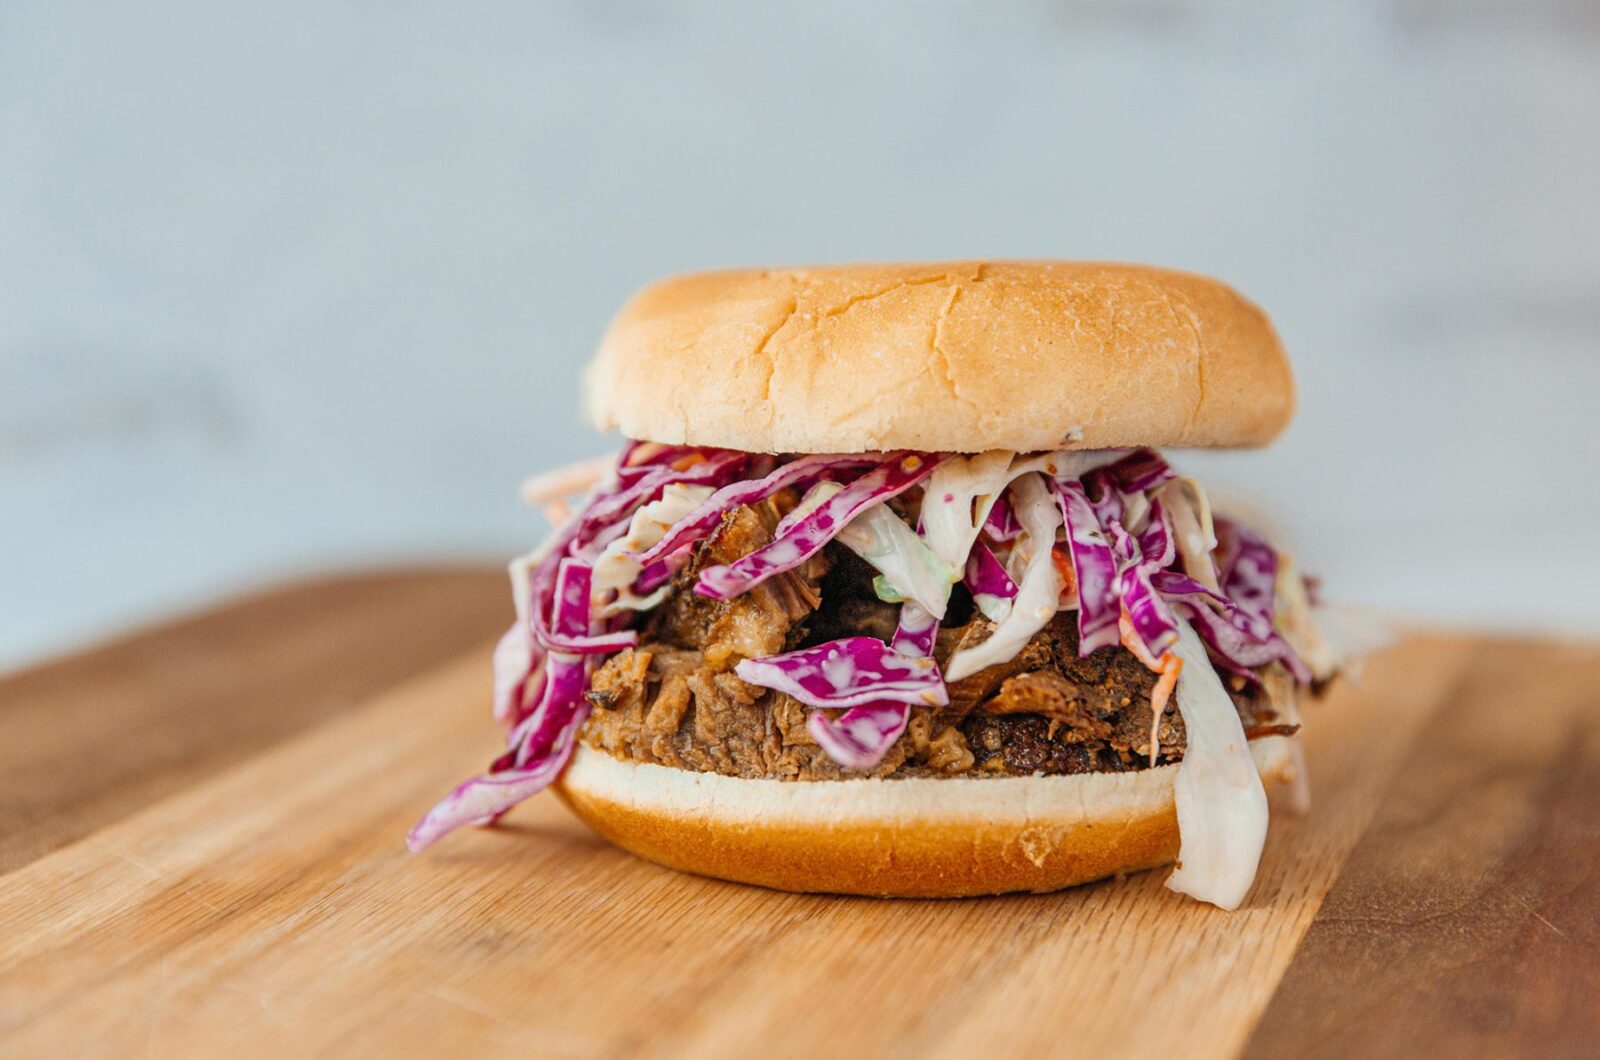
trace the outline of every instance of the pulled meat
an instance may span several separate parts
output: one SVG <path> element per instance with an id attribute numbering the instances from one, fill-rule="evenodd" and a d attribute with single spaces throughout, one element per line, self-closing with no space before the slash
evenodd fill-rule
<path id="1" fill-rule="evenodd" d="M 763 503 L 731 512 L 675 579 L 674 590 L 645 624 L 639 647 L 616 654 L 594 672 L 587 697 L 594 708 L 580 735 L 586 744 L 622 758 L 739 777 L 803 780 L 842 779 L 864 775 L 836 764 L 806 731 L 807 708 L 787 695 L 747 684 L 731 671 L 738 662 L 850 635 L 892 636 L 898 609 L 876 599 L 871 590 L 872 569 L 840 545 L 831 545 L 802 564 L 727 602 L 698 597 L 691 589 L 703 566 L 728 563 L 767 543 L 796 498 L 788 490 Z M 1078 657 L 1075 614 L 1060 613 L 1012 659 L 950 684 L 947 707 L 914 707 L 905 733 L 869 776 L 972 776 L 1121 772 L 1147 767 L 1150 751 L 1151 693 L 1156 676 L 1120 647 Z M 958 589 L 946 622 L 959 622 L 940 630 L 935 655 L 942 666 L 958 649 L 982 642 L 993 630 Z M 1296 731 L 1279 717 L 1266 693 L 1234 677 L 1229 690 L 1250 738 Z M 1162 718 L 1158 762 L 1179 760 L 1185 740 L 1181 714 L 1170 708 Z"/>
<path id="2" fill-rule="evenodd" d="M 677 574 L 673 591 L 647 622 L 641 641 L 700 652 L 706 664 L 716 672 L 729 670 L 740 660 L 785 652 L 791 630 L 821 605 L 820 582 L 829 565 L 828 553 L 818 553 L 796 568 L 762 582 L 748 592 L 725 602 L 696 595 L 691 589 L 703 566 L 727 564 L 770 542 L 776 523 L 794 505 L 793 493 L 786 491 L 756 506 L 736 508 L 726 516 L 716 532 L 697 548 L 693 561 Z"/>

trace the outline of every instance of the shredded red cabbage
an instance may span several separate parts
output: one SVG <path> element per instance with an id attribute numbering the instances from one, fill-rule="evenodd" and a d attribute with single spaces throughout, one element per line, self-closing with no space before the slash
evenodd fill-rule
<path id="1" fill-rule="evenodd" d="M 1085 656 L 1100 648 L 1119 644 L 1118 624 L 1120 613 L 1116 590 L 1117 566 L 1110 546 L 1081 483 L 1076 481 L 1056 482 L 1053 486 L 1062 510 L 1078 593 L 1079 654 Z"/>
<path id="2" fill-rule="evenodd" d="M 869 770 L 878 765 L 905 730 L 910 716 L 910 707 L 896 703 L 875 703 L 852 708 L 835 719 L 830 719 L 821 710 L 812 712 L 807 719 L 807 730 L 833 761 L 850 769 Z"/>
<path id="3" fill-rule="evenodd" d="M 1158 658 L 1175 644 L 1178 638 L 1178 628 L 1171 610 L 1151 584 L 1150 577 L 1155 571 L 1171 564 L 1176 552 L 1172 537 L 1166 526 L 1164 515 L 1158 503 L 1151 509 L 1147 531 L 1136 538 L 1113 516 L 1107 526 L 1118 565 L 1118 592 L 1131 624 L 1150 656 Z M 1152 552 L 1144 551 L 1147 544 Z"/>
<path id="4" fill-rule="evenodd" d="M 964 572 L 964 583 L 973 597 L 980 611 L 992 620 L 999 621 L 1005 605 L 1016 598 L 1018 590 L 1017 584 L 986 543 L 981 539 L 974 544 Z"/>
<path id="5" fill-rule="evenodd" d="M 992 505 L 986 518 L 984 529 L 991 539 L 1001 544 L 1013 542 L 1022 533 L 1022 528 L 1006 496 L 1000 496 Z"/>
<path id="6" fill-rule="evenodd" d="M 646 566 L 686 544 L 702 538 L 714 530 L 727 512 L 737 507 L 756 503 L 789 486 L 802 487 L 832 472 L 878 463 L 875 456 L 855 456 L 813 455 L 799 458 L 781 465 L 765 477 L 732 483 L 720 489 L 671 528 L 656 544 L 639 555 L 637 561 Z"/>
<path id="7" fill-rule="evenodd" d="M 1174 609 L 1182 613 L 1204 640 L 1214 659 L 1231 672 L 1257 683 L 1259 679 L 1254 671 L 1275 661 L 1282 662 L 1298 682 L 1307 683 L 1312 679 L 1310 671 L 1281 635 L 1274 631 L 1264 638 L 1256 636 L 1252 629 L 1255 620 L 1243 613 L 1233 601 L 1177 571 L 1160 571 L 1152 576 L 1152 583 Z"/>
<path id="8" fill-rule="evenodd" d="M 408 833 L 407 846 L 412 853 L 419 853 L 445 835 L 463 825 L 490 825 L 508 810 L 545 788 L 558 776 L 570 758 L 574 745 L 573 736 L 583 717 L 577 717 L 557 751 L 527 769 L 506 769 L 479 776 L 462 783 L 424 816 Z"/>
<path id="9" fill-rule="evenodd" d="M 1113 480 L 1124 493 L 1149 493 L 1177 475 L 1163 458 L 1152 450 L 1145 448 L 1136 450 L 1103 470 Z"/>
<path id="10" fill-rule="evenodd" d="M 670 580 L 675 572 L 689 556 L 687 547 L 643 567 L 633 583 L 632 590 L 639 595 L 645 595 L 655 590 Z"/>
<path id="11" fill-rule="evenodd" d="M 834 760 L 847 768 L 866 770 L 875 767 L 899 738 L 909 721 L 910 708 L 903 703 L 890 701 L 852 707 L 833 720 L 820 710 L 812 712 L 807 721 L 808 731 Z M 931 664 L 939 621 L 913 601 L 902 605 L 899 623 L 889 646 L 899 654 Z"/>
<path id="12" fill-rule="evenodd" d="M 417 851 L 459 825 L 486 823 L 554 780 L 572 753 L 576 731 L 590 711 L 584 696 L 592 659 L 636 644 L 637 634 L 619 624 L 596 632 L 592 615 L 591 566 L 580 557 L 597 557 L 606 544 L 625 534 L 633 513 L 673 483 L 722 485 L 753 459 L 748 453 L 629 444 L 620 458 L 617 473 L 593 492 L 582 509 L 559 530 L 536 562 L 512 564 L 521 613 L 517 623 L 502 639 L 495 652 L 495 716 L 510 727 L 507 754 L 495 762 L 487 774 L 460 785 L 415 827 L 407 841 Z M 671 574 L 669 562 L 642 570 L 638 582 L 664 582 Z"/>
<path id="13" fill-rule="evenodd" d="M 881 701 L 890 701 L 915 705 L 945 705 L 949 698 L 933 659 L 908 657 L 870 636 L 841 638 L 810 648 L 759 659 L 744 660 L 735 667 L 736 674 L 748 683 L 782 692 L 812 707 L 841 709 Z"/>
<path id="14" fill-rule="evenodd" d="M 896 453 L 866 474 L 858 478 L 800 520 L 783 529 L 770 543 L 729 564 L 704 568 L 694 591 L 699 595 L 716 599 L 727 599 L 742 594 L 768 578 L 797 566 L 820 550 L 863 510 L 884 502 L 922 481 L 943 458 L 937 455 Z"/>
<path id="15" fill-rule="evenodd" d="M 546 676 L 542 695 L 536 707 L 513 731 L 508 741 L 514 752 L 516 766 L 521 767 L 548 749 L 555 733 L 561 728 L 574 706 L 581 702 L 587 683 L 587 664 L 583 655 L 553 650 L 546 656 Z M 555 631 L 568 639 L 577 639 L 576 632 L 591 626 L 589 590 L 592 569 L 576 560 L 568 559 L 560 563 L 554 620 Z"/>
<path id="16" fill-rule="evenodd" d="M 552 651 L 545 660 L 545 677 L 538 705 L 518 724 L 509 737 L 510 752 L 497 761 L 494 771 L 460 785 L 413 828 L 406 841 L 413 852 L 420 851 L 449 831 L 464 824 L 487 823 L 554 780 L 572 753 L 575 734 L 590 710 L 582 695 L 587 686 L 588 668 L 582 656 Z M 590 568 L 574 559 L 560 561 L 556 590 L 555 631 L 571 638 L 590 627 Z"/>
<path id="17" fill-rule="evenodd" d="M 912 658 L 927 659 L 933 656 L 939 624 L 937 619 L 916 603 L 907 601 L 901 608 L 898 625 L 890 643 L 891 648 L 902 655 Z"/>
<path id="18" fill-rule="evenodd" d="M 723 450 L 708 450 L 679 456 L 675 464 L 650 466 L 643 474 L 618 479 L 622 485 L 614 491 L 596 498 L 579 517 L 575 534 L 581 546 L 587 546 L 598 531 L 622 528 L 613 535 L 618 537 L 626 528 L 626 516 L 639 506 L 657 498 L 666 485 L 673 483 L 693 484 L 720 483 L 732 472 L 750 460 L 750 454 Z"/>
<path id="19" fill-rule="evenodd" d="M 1278 560 L 1277 552 L 1254 530 L 1237 521 L 1218 516 L 1214 521 L 1218 542 L 1218 553 L 1222 560 L 1219 581 L 1223 592 L 1250 621 L 1250 632 L 1257 638 L 1265 639 L 1271 635 Z"/>
<path id="20" fill-rule="evenodd" d="M 493 683 L 492 709 L 495 720 L 509 726 L 520 720 L 525 701 L 527 685 L 543 662 L 542 653 L 538 653 L 533 640 L 531 629 L 524 620 L 518 619 L 496 645 L 492 661 Z"/>

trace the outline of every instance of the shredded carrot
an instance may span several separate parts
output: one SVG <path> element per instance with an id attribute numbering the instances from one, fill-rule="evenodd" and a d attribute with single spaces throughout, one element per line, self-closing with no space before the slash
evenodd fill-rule
<path id="1" fill-rule="evenodd" d="M 1121 643 L 1131 652 L 1150 670 L 1160 672 L 1161 662 L 1153 656 L 1132 626 L 1130 615 L 1124 605 L 1119 620 L 1119 630 Z"/>
<path id="2" fill-rule="evenodd" d="M 1160 747 L 1159 742 L 1159 727 L 1169 699 L 1174 690 L 1180 673 L 1183 667 L 1183 660 L 1169 650 L 1162 657 L 1159 671 L 1161 675 L 1152 690 L 1151 696 L 1152 710 L 1152 719 L 1149 763 L 1152 768 L 1156 765 Z"/>
<path id="3" fill-rule="evenodd" d="M 639 466 L 665 450 L 667 446 L 657 443 L 643 443 L 634 448 L 629 454 L 623 466 Z"/>
<path id="4" fill-rule="evenodd" d="M 1169 649 L 1159 659 L 1155 658 L 1133 627 L 1129 613 L 1124 605 L 1119 618 L 1120 642 L 1149 669 L 1160 675 L 1151 692 L 1152 718 L 1149 763 L 1154 768 L 1159 754 L 1159 729 L 1161 720 L 1183 666 L 1183 660 Z"/>
<path id="5" fill-rule="evenodd" d="M 671 467 L 676 470 L 683 471 L 698 464 L 705 462 L 706 458 L 702 453 L 697 452 L 688 454 L 671 463 Z"/>
<path id="6" fill-rule="evenodd" d="M 611 471 L 616 458 L 605 456 L 562 466 L 540 474 L 526 480 L 521 491 L 524 500 L 529 503 L 537 503 L 578 494 L 587 490 Z"/>
<path id="7" fill-rule="evenodd" d="M 571 509 L 564 499 L 558 497 L 545 504 L 543 508 L 543 512 L 548 522 L 553 526 L 559 527 L 567 521 L 571 514 Z"/>
<path id="8" fill-rule="evenodd" d="M 1075 597 L 1077 593 L 1076 573 L 1068 550 L 1065 545 L 1058 544 L 1053 546 L 1051 554 L 1053 563 L 1065 584 L 1064 593 Z"/>

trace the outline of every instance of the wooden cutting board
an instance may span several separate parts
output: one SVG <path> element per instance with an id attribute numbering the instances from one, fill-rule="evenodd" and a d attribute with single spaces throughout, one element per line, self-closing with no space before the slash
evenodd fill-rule
<path id="1" fill-rule="evenodd" d="M 347 579 L 286 589 L 0 681 L 0 1056 L 803 1056 L 1595 1056 L 1600 1036 L 1600 646 L 1461 635 L 1412 635 L 1307 714 L 1315 808 L 1302 819 L 1278 806 L 1257 886 L 1246 908 L 1230 915 L 1166 892 L 1163 870 L 1054 895 L 954 901 L 891 901 L 790 895 L 677 875 L 606 847 L 547 796 L 524 805 L 501 828 L 453 837 L 419 859 L 404 852 L 404 830 L 450 783 L 484 765 L 498 737 L 486 714 L 489 641 L 509 617 L 499 574 L 431 571 Z"/>

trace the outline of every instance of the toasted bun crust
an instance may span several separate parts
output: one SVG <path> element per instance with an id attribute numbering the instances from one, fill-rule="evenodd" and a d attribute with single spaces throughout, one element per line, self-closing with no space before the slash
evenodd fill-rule
<path id="1" fill-rule="evenodd" d="M 962 452 L 1149 446 L 1243 447 L 1265 444 L 1282 432 L 1296 403 L 1290 369 L 1278 338 L 1264 313 L 1224 284 L 1192 274 L 1143 266 L 1062 262 L 968 262 L 727 271 L 669 277 L 638 292 L 612 323 L 585 378 L 586 404 L 596 426 L 640 440 L 726 447 L 757 452 L 852 452 L 901 449 Z"/>
<path id="2" fill-rule="evenodd" d="M 791 782 L 771 779 L 750 780 L 623 760 L 581 745 L 556 786 L 566 803 L 603 837 L 638 856 L 681 871 L 784 890 L 906 897 L 954 897 L 1024 891 L 1044 892 L 1169 863 L 1177 856 L 1179 840 L 1172 786 L 1176 765 L 1129 773 L 1068 776 Z M 1288 738 L 1270 736 L 1250 743 L 1263 778 L 1287 781 L 1292 765 Z"/>

